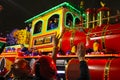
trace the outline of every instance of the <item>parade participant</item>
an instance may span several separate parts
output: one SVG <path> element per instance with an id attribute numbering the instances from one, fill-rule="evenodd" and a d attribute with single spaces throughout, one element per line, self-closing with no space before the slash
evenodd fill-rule
<path id="1" fill-rule="evenodd" d="M 99 52 L 99 45 L 100 45 L 98 40 L 95 40 L 93 44 L 93 51 L 95 52 Z"/>
<path id="2" fill-rule="evenodd" d="M 77 55 L 80 62 L 80 76 L 79 80 L 90 80 L 90 78 L 88 66 L 85 60 L 85 56 L 86 52 L 85 45 L 82 43 L 81 43 L 77 45 Z"/>
<path id="3" fill-rule="evenodd" d="M 27 47 L 26 48 L 24 44 L 21 44 L 21 53 L 23 53 L 23 55 L 27 55 L 26 56 L 30 54 Z"/>
<path id="4" fill-rule="evenodd" d="M 33 48 L 32 55 L 33 56 L 38 56 L 39 55 L 39 51 L 35 48 Z"/>
<path id="5" fill-rule="evenodd" d="M 29 49 L 25 47 L 24 44 L 21 44 L 21 52 L 25 52 Z"/>

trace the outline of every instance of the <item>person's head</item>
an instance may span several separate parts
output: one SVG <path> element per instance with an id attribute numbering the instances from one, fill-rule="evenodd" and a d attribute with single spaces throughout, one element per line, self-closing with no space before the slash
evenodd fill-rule
<path id="1" fill-rule="evenodd" d="M 55 78 L 56 74 L 56 69 L 57 71 L 56 66 L 53 60 L 50 56 L 43 56 L 41 57 L 35 62 L 34 67 L 35 76 L 38 77 L 43 78 L 45 80 L 49 80 Z"/>
<path id="2" fill-rule="evenodd" d="M 16 59 L 12 66 L 13 70 L 13 74 L 16 76 L 20 76 L 29 75 L 31 73 L 31 69 L 29 64 L 27 60 L 23 59 Z"/>
<path id="3" fill-rule="evenodd" d="M 55 18 L 54 21 L 56 23 L 58 23 L 58 18 Z"/>
<path id="4" fill-rule="evenodd" d="M 53 23 L 52 19 L 51 21 L 50 19 L 49 24 Z"/>

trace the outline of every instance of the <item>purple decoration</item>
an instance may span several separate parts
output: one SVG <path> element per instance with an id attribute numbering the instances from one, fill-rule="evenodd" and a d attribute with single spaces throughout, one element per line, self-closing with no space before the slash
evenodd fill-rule
<path id="1" fill-rule="evenodd" d="M 18 29 L 13 30 L 10 34 L 7 34 L 7 44 L 8 46 L 15 45 L 16 44 L 16 40 L 13 35 L 13 33 Z"/>

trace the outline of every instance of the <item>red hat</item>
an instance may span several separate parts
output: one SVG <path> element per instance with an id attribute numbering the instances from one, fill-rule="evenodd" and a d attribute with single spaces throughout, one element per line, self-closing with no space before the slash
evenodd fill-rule
<path id="1" fill-rule="evenodd" d="M 46 79 L 48 79 L 55 78 L 56 74 L 57 71 L 56 66 L 53 60 L 50 56 L 43 56 L 39 58 L 35 63 L 34 67 L 35 75 L 40 75 L 42 77 Z M 36 69 L 36 65 L 37 67 L 40 69 Z M 38 71 L 39 70 L 39 72 L 35 72 Z M 38 73 L 39 73 L 40 74 L 38 74 Z"/>

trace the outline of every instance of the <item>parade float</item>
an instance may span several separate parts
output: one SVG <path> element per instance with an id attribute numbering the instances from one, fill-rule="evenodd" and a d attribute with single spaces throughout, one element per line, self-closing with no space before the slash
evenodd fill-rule
<path id="1" fill-rule="evenodd" d="M 13 37 L 16 39 L 16 43 L 17 45 L 10 46 L 6 46 L 5 50 L 0 55 L 1 59 L 5 58 L 6 62 L 6 66 L 3 67 L 7 67 L 8 71 L 10 67 L 9 65 L 17 58 L 31 58 L 31 59 L 35 58 L 39 58 L 41 56 L 30 56 L 32 55 L 27 56 L 21 55 L 19 54 L 20 50 L 20 44 L 25 44 L 28 48 L 28 49 L 32 48 L 36 48 L 40 53 L 45 53 L 43 52 L 51 53 L 53 49 L 54 41 L 53 37 L 56 36 L 62 36 L 59 42 L 59 51 L 57 55 L 57 60 L 56 65 L 57 63 L 58 73 L 61 74 L 57 76 L 62 79 L 66 79 L 69 80 L 71 79 L 75 80 L 79 76 L 72 74 L 73 73 L 71 72 L 79 71 L 77 67 L 78 67 L 78 60 L 72 59 L 78 57 L 75 55 L 76 49 L 76 47 L 78 43 L 83 42 L 86 44 L 86 53 L 87 51 L 86 57 L 88 60 L 88 65 L 90 70 L 91 80 L 111 80 L 116 79 L 114 80 L 119 80 L 120 76 L 118 74 L 120 70 L 119 68 L 120 66 L 120 54 L 119 56 L 120 50 L 120 19 L 120 15 L 119 10 L 115 15 L 111 15 L 111 10 L 105 6 L 105 4 L 101 2 L 102 7 L 98 9 L 90 9 L 92 8 L 85 9 L 84 10 L 83 5 L 81 1 L 80 8 L 75 8 L 72 4 L 65 2 L 64 2 L 50 9 L 31 18 L 25 21 L 26 25 L 27 23 L 31 29 L 30 31 L 24 30 L 17 30 L 12 33 Z M 73 65 L 75 65 L 76 69 L 74 68 L 73 70 Z M 77 73 L 79 74 L 79 72 L 75 72 Z"/>

